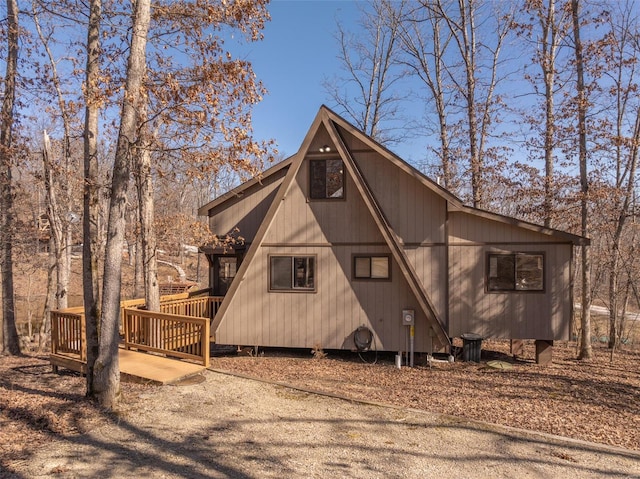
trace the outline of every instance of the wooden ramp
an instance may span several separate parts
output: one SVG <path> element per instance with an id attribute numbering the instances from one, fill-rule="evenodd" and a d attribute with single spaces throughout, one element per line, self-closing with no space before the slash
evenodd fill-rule
<path id="1" fill-rule="evenodd" d="M 150 382 L 158 384 L 171 384 L 185 378 L 199 374 L 206 369 L 203 365 L 200 365 L 156 355 L 123 349 L 119 349 L 119 361 L 121 377 L 124 380 L 128 380 Z"/>

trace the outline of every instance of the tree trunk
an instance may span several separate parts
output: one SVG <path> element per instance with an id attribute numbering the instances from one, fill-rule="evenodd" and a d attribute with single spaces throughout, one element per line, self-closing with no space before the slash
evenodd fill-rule
<path id="1" fill-rule="evenodd" d="M 89 22 L 87 40 L 87 57 L 85 87 L 85 103 L 84 155 L 83 224 L 83 296 L 86 325 L 87 364 L 86 388 L 88 396 L 94 396 L 93 381 L 95 362 L 98 356 L 100 311 L 100 294 L 98 269 L 99 235 L 98 221 L 99 217 L 99 194 L 97 149 L 99 104 L 98 80 L 99 76 L 101 0 L 90 0 Z"/>
<path id="2" fill-rule="evenodd" d="M 446 34 L 442 31 L 443 15 L 433 8 L 426 8 L 413 10 L 410 17 L 403 21 L 407 26 L 400 29 L 403 49 L 411 59 L 407 64 L 427 87 L 433 99 L 435 106 L 435 111 L 438 117 L 439 151 L 440 164 L 445 189 L 457 193 L 457 182 L 455 178 L 454 160 L 451 152 L 446 93 L 443 77 L 446 70 L 444 59 L 446 48 L 451 38 L 451 33 Z M 427 28 L 421 28 L 424 24 Z M 396 13 L 399 17 L 401 12 Z"/>
<path id="3" fill-rule="evenodd" d="M 589 230 L 589 215 L 588 211 L 589 191 L 587 160 L 586 119 L 586 96 L 584 80 L 584 62 L 583 49 L 580 37 L 580 27 L 579 0 L 571 0 L 571 6 L 573 25 L 575 58 L 576 64 L 577 81 L 579 160 L 581 191 L 581 235 L 588 238 Z M 581 316 L 581 326 L 582 332 L 579 359 L 590 360 L 593 355 L 591 343 L 591 257 L 589 245 L 583 245 L 581 249 L 582 271 Z"/>
<path id="4" fill-rule="evenodd" d="M 56 192 L 54 175 L 51 161 L 50 146 L 50 140 L 46 130 L 43 134 L 43 165 L 44 181 L 46 196 L 46 208 L 51 238 L 49 255 L 53 260 L 56 282 L 51 284 L 55 289 L 53 309 L 63 309 L 67 307 L 66 295 L 66 286 L 63 282 L 64 266 L 69 267 L 66 263 L 66 251 L 63 247 L 64 240 L 66 233 L 63 228 L 63 223 L 60 219 L 60 209 Z M 68 274 L 66 278 L 68 285 Z"/>
<path id="5" fill-rule="evenodd" d="M 464 0 L 459 2 L 460 8 L 461 30 L 461 52 L 465 66 L 466 80 L 464 95 L 468 126 L 469 154 L 471 171 L 472 203 L 474 207 L 478 208 L 482 207 L 484 199 L 483 186 L 483 162 L 478 145 L 478 137 L 479 129 L 476 111 L 476 59 L 475 24 L 474 20 L 475 14 L 471 5 L 467 6 Z"/>
<path id="6" fill-rule="evenodd" d="M 157 266 L 156 241 L 154 222 L 154 195 L 151 166 L 151 154 L 146 123 L 146 105 L 141 105 L 142 119 L 141 124 L 140 147 L 135 151 L 138 199 L 141 233 L 141 250 L 144 268 L 145 302 L 147 309 L 153 311 L 160 311 L 160 301 Z"/>
<path id="7" fill-rule="evenodd" d="M 0 122 L 0 172 L 1 202 L 0 223 L 1 259 L 2 315 L 2 336 L 1 351 L 14 355 L 20 354 L 19 340 L 16 327 L 15 314 L 12 249 L 14 236 L 15 220 L 13 208 L 13 188 L 12 169 L 13 157 L 12 146 L 13 113 L 16 90 L 19 30 L 18 23 L 18 8 L 16 0 L 7 0 L 7 35 L 8 45 L 4 86 L 4 94 Z"/>
<path id="8" fill-rule="evenodd" d="M 49 140 L 45 132 L 45 154 L 43 158 L 45 171 L 45 186 L 47 194 L 47 213 L 54 242 L 54 249 L 49 253 L 55 256 L 56 282 L 55 309 L 67 309 L 68 301 L 68 293 L 71 264 L 71 230 L 70 225 L 72 194 L 70 190 L 70 178 L 73 173 L 71 166 L 71 121 L 63 92 L 55 58 L 49 46 L 49 42 L 41 29 L 38 14 L 33 3 L 33 20 L 40 39 L 48 57 L 52 83 L 55 90 L 63 126 L 62 153 L 62 163 L 61 173 L 56 174 L 53 165 L 53 159 L 49 154 Z"/>
<path id="9" fill-rule="evenodd" d="M 544 182 L 544 197 L 543 214 L 545 227 L 551 228 L 553 223 L 555 191 L 554 180 L 556 129 L 555 100 L 556 65 L 558 48 L 561 40 L 555 6 L 556 0 L 549 0 L 546 13 L 542 5 L 538 13 L 542 29 L 540 65 L 543 73 L 545 91 L 544 95 L 545 107 L 544 148 L 545 171 Z"/>
<path id="10" fill-rule="evenodd" d="M 52 306 L 55 302 L 54 282 L 55 258 L 50 254 L 48 255 L 49 261 L 47 271 L 47 283 L 45 301 L 43 312 L 43 320 L 39 331 L 38 352 L 42 352 L 46 346 L 47 340 L 50 336 L 51 328 L 51 314 Z M 53 241 L 50 237 L 49 246 L 50 252 L 53 248 Z"/>
<path id="11" fill-rule="evenodd" d="M 113 167 L 103 282 L 102 313 L 100 324 L 99 354 L 94 366 L 93 390 L 102 406 L 111 409 L 117 407 L 120 390 L 120 381 L 118 352 L 121 287 L 122 253 L 124 242 L 126 204 L 131 168 L 132 145 L 136 137 L 136 128 L 138 124 L 137 112 L 141 101 L 146 101 L 142 94 L 142 87 L 146 66 L 146 45 L 150 16 L 150 0 L 137 0 L 133 17 L 133 26 L 119 133 Z"/>
<path id="12" fill-rule="evenodd" d="M 134 298 L 144 298 L 145 293 L 144 278 L 144 270 L 142 250 L 142 241 L 140 236 L 136 234 L 136 239 L 133 247 L 134 257 Z"/>
<path id="13" fill-rule="evenodd" d="M 615 346 L 616 338 L 620 336 L 617 327 L 617 321 L 619 316 L 618 309 L 618 289 L 620 269 L 620 251 L 623 235 L 627 221 L 631 213 L 632 202 L 635 192 L 635 184 L 638 158 L 640 154 L 640 146 L 636 140 L 630 150 L 627 165 L 628 171 L 626 188 L 625 188 L 623 201 L 619 211 L 616 227 L 611 247 L 610 275 L 609 308 L 610 317 L 609 340 L 608 346 L 613 349 Z M 633 138 L 640 139 L 640 107 L 636 112 L 636 116 L 634 125 Z M 620 316 L 620 321 L 624 320 L 624 316 Z"/>

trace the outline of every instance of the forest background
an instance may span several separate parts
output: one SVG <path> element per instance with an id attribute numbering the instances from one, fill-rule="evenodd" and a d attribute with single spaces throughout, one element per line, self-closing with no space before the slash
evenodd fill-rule
<path id="1" fill-rule="evenodd" d="M 268 94 L 237 42 L 260 42 L 270 6 L 263 0 L 240 0 L 229 2 L 139 0 L 130 4 L 107 0 L 5 1 L 7 14 L 0 25 L 0 65 L 4 74 L 1 139 L 2 235 L 3 351 L 15 353 L 21 342 L 43 345 L 48 333 L 48 310 L 70 306 L 70 283 L 83 282 L 82 296 L 95 348 L 89 354 L 114 376 L 108 357 L 113 356 L 123 261 L 131 262 L 131 296 L 145 297 L 151 309 L 158 300 L 158 250 L 166 252 L 179 264 L 193 247 L 225 239 L 212 237 L 196 208 L 280 159 L 275 140 L 254 138 L 251 109 Z M 637 238 L 637 165 L 640 143 L 640 100 L 637 69 L 640 56 L 640 9 L 634 0 L 522 0 L 517 2 L 489 0 L 363 1 L 358 25 L 335 24 L 335 54 L 343 65 L 340 74 L 324 79 L 327 104 L 390 149 L 415 137 L 427 138 L 425 152 L 414 154 L 413 165 L 471 205 L 592 238 L 590 246 L 581 247 L 574 270 L 581 317 L 574 331 L 581 342 L 580 357 L 589 358 L 592 339 L 603 339 L 612 350 L 630 343 L 636 323 L 627 315 L 639 305 Z M 117 394 L 117 385 L 93 380 L 91 371 L 86 386 L 110 406 Z M 607 330 L 592 335 L 590 317 L 592 300 L 608 313 Z M 74 261 L 81 262 L 81 279 L 72 275 Z"/>

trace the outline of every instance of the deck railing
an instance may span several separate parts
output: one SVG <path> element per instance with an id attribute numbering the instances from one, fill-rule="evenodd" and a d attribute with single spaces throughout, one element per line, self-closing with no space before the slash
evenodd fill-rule
<path id="1" fill-rule="evenodd" d="M 83 315 L 69 312 L 52 311 L 51 318 L 52 339 L 51 348 L 52 354 L 68 354 L 77 355 L 78 357 L 86 360 L 86 345 L 85 324 Z"/>
<path id="2" fill-rule="evenodd" d="M 162 302 L 160 306 L 161 312 L 180 315 L 202 317 L 213 319 L 218 310 L 221 303 L 222 303 L 223 297 L 202 296 L 204 297 L 195 297 L 170 301 Z"/>
<path id="3" fill-rule="evenodd" d="M 207 298 L 215 298 L 216 301 L 222 302 L 223 297 L 214 297 L 208 296 L 210 289 L 204 289 L 195 291 L 160 296 L 161 312 L 171 313 L 172 311 L 162 309 L 164 304 L 179 303 L 183 301 L 189 302 L 195 300 L 203 300 Z M 137 308 L 144 307 L 145 303 L 145 298 L 134 299 L 121 301 L 121 313 L 120 332 L 123 333 L 124 315 L 124 309 L 129 308 Z M 213 316 L 205 315 L 182 313 L 173 313 L 176 314 L 182 314 L 203 317 L 208 317 L 212 320 L 219 306 L 219 303 L 215 308 Z"/>
<path id="4" fill-rule="evenodd" d="M 191 317 L 159 312 L 148 311 L 125 307 L 123 324 L 124 328 L 124 345 L 126 349 L 135 349 L 150 352 L 161 353 L 165 355 L 183 359 L 191 359 L 202 363 L 206 368 L 209 364 L 210 319 L 202 317 Z"/>
<path id="5" fill-rule="evenodd" d="M 208 290 L 203 290 L 193 293 L 185 293 L 161 297 L 161 312 L 148 311 L 138 308 L 144 306 L 144 299 L 130 300 L 121 302 L 121 318 L 120 331 L 124 338 L 124 346 L 128 349 L 135 349 L 158 353 L 177 358 L 194 360 L 208 366 L 211 335 L 210 326 L 224 298 L 215 296 L 208 296 Z M 82 363 L 86 364 L 86 340 L 84 311 L 81 306 L 60 311 L 51 311 L 51 342 L 52 364 L 66 367 L 78 363 L 75 370 L 82 370 Z"/>

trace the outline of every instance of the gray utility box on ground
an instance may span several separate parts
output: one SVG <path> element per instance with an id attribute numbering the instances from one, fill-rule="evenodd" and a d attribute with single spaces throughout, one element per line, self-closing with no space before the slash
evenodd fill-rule
<path id="1" fill-rule="evenodd" d="M 463 340 L 463 361 L 472 362 L 470 361 L 479 363 L 481 356 L 482 336 L 474 333 L 466 333 L 461 335 L 461 339 Z"/>

